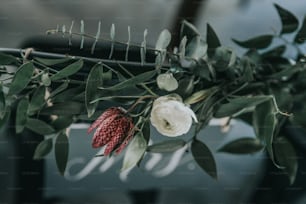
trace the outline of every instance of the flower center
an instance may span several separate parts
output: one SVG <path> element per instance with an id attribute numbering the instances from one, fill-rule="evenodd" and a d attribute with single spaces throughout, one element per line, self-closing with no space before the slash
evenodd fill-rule
<path id="1" fill-rule="evenodd" d="M 164 127 L 167 129 L 171 129 L 171 124 L 165 119 L 163 119 Z"/>

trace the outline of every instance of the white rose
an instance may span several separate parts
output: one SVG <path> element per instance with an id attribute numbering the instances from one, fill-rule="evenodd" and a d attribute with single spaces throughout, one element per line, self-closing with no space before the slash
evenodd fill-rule
<path id="1" fill-rule="evenodd" d="M 155 100 L 153 104 L 150 120 L 152 125 L 157 129 L 157 131 L 166 136 L 173 137 L 179 136 L 185 134 L 190 130 L 194 118 L 196 123 L 197 121 L 195 114 L 189 107 L 182 103 L 181 99 L 176 96 L 162 96 Z"/>

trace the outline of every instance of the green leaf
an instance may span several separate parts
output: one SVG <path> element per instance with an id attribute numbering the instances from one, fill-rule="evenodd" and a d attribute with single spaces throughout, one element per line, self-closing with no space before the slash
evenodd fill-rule
<path id="1" fill-rule="evenodd" d="M 110 87 L 99 87 L 100 89 L 104 89 L 114 91 L 116 91 L 124 89 L 138 84 L 141 83 L 145 82 L 155 76 L 156 72 L 156 70 L 152 70 L 154 71 L 149 71 L 138 75 L 130 78 L 115 85 Z"/>
<path id="2" fill-rule="evenodd" d="M 262 53 L 262 56 L 265 57 L 277 57 L 282 55 L 286 50 L 286 46 L 285 45 L 281 45 L 279 46 L 278 46 L 266 52 Z"/>
<path id="3" fill-rule="evenodd" d="M 208 24 L 207 25 L 207 29 L 206 40 L 208 47 L 208 54 L 209 56 L 213 56 L 214 54 L 215 49 L 221 46 L 220 40 L 219 39 L 216 33 L 212 27 Z"/>
<path id="4" fill-rule="evenodd" d="M 276 8 L 279 15 L 281 19 L 282 24 L 282 28 L 280 33 L 282 34 L 294 32 L 298 27 L 299 22 L 298 21 L 298 20 L 292 13 L 285 9 L 281 7 L 277 4 L 274 4 L 275 8 Z"/>
<path id="5" fill-rule="evenodd" d="M 57 166 L 58 169 L 61 175 L 64 175 L 68 159 L 69 149 L 69 143 L 67 135 L 65 133 L 61 133 L 57 136 L 55 144 L 55 158 Z"/>
<path id="6" fill-rule="evenodd" d="M 16 63 L 18 61 L 17 58 L 11 55 L 3 54 L 5 53 L 0 53 L 0 64 L 3 65 L 8 65 Z"/>
<path id="7" fill-rule="evenodd" d="M 207 52 L 208 46 L 201 38 L 200 36 L 196 36 L 189 42 L 186 48 L 186 56 L 198 61 L 201 58 L 205 56 Z"/>
<path id="8" fill-rule="evenodd" d="M 100 64 L 96 64 L 91 70 L 88 76 L 86 84 L 85 95 L 85 104 L 87 109 L 88 117 L 91 117 L 94 113 L 98 104 L 99 103 L 89 103 L 98 97 L 98 87 L 102 85 L 103 85 L 103 81 L 102 77 L 103 73 L 103 66 Z"/>
<path id="9" fill-rule="evenodd" d="M 31 115 L 35 114 L 35 112 L 39 110 L 44 106 L 45 102 L 45 91 L 46 91 L 44 86 L 41 86 L 37 88 L 33 94 L 33 97 L 32 95 L 28 110 L 28 114 Z"/>
<path id="10" fill-rule="evenodd" d="M 33 59 L 47 66 L 50 66 L 59 64 L 66 63 L 72 60 L 71 58 L 66 58 L 54 59 L 42 58 L 36 57 Z"/>
<path id="11" fill-rule="evenodd" d="M 149 121 L 145 122 L 145 123 L 142 130 L 143 136 L 147 143 L 148 145 L 150 138 L 150 122 Z"/>
<path id="12" fill-rule="evenodd" d="M 256 37 L 255 37 L 251 39 L 245 41 L 241 41 L 234 39 L 232 39 L 235 43 L 242 47 L 247 48 L 256 49 L 260 49 L 267 48 L 271 43 L 273 39 L 273 35 L 264 35 Z"/>
<path id="13" fill-rule="evenodd" d="M 187 39 L 185 35 L 181 40 L 179 47 L 179 59 L 182 60 L 185 58 L 186 51 L 186 47 Z"/>
<path id="14" fill-rule="evenodd" d="M 68 102 L 56 103 L 49 107 L 44 108 L 40 113 L 42 115 L 77 115 L 83 112 L 84 110 L 84 106 L 82 103 L 71 101 L 66 101 Z"/>
<path id="15" fill-rule="evenodd" d="M 235 154 L 249 154 L 257 152 L 263 149 L 263 146 L 258 139 L 250 138 L 241 138 L 227 144 L 219 149 L 218 148 L 218 152 L 223 152 Z"/>
<path id="16" fill-rule="evenodd" d="M 65 78 L 74 74 L 78 72 L 83 66 L 83 60 L 81 60 L 83 59 L 79 60 L 69 65 L 61 70 L 57 73 L 52 76 L 51 75 L 51 80 L 54 81 Z"/>
<path id="17" fill-rule="evenodd" d="M 34 160 L 38 160 L 42 159 L 48 154 L 51 152 L 53 144 L 52 138 L 48 138 L 50 139 L 43 140 L 42 142 L 38 143 L 40 144 L 36 147 L 33 158 Z"/>
<path id="18" fill-rule="evenodd" d="M 33 76 L 34 67 L 32 62 L 28 62 L 20 66 L 15 74 L 10 86 L 8 95 L 12 95 L 17 94 L 23 90 L 29 83 L 31 80 L 32 74 Z"/>
<path id="19" fill-rule="evenodd" d="M 52 126 L 51 126 L 45 122 L 41 120 L 32 118 L 27 118 L 27 120 L 25 126 L 32 131 L 40 135 L 46 135 L 54 133 L 55 131 Z"/>
<path id="20" fill-rule="evenodd" d="M 148 146 L 147 151 L 149 152 L 158 153 L 162 153 L 173 152 L 185 146 L 186 144 L 187 143 L 183 140 L 179 139 L 174 139 L 176 140 L 170 140 L 162 142 Z"/>
<path id="21" fill-rule="evenodd" d="M 56 120 L 52 121 L 52 124 L 51 122 L 52 127 L 54 127 L 56 131 L 59 131 L 64 129 L 68 127 L 72 124 L 74 120 L 72 116 L 58 116 Z"/>
<path id="22" fill-rule="evenodd" d="M 196 36 L 200 36 L 200 33 L 194 25 L 185 20 L 183 20 L 182 23 L 180 33 L 180 39 L 182 39 L 185 35 L 187 39 L 187 41 L 191 40 Z"/>
<path id="23" fill-rule="evenodd" d="M 230 49 L 226 47 L 219 47 L 215 50 L 215 54 L 213 58 L 215 62 L 214 65 L 217 71 L 224 71 L 228 69 L 229 67 L 233 66 L 236 60 L 236 56 L 233 50 Z"/>
<path id="24" fill-rule="evenodd" d="M 2 85 L 0 82 L 0 119 L 3 119 L 4 115 L 5 117 L 6 109 L 6 103 L 5 98 L 2 87 Z"/>
<path id="25" fill-rule="evenodd" d="M 77 98 L 78 96 L 83 94 L 84 92 L 84 96 L 81 98 L 81 102 L 83 102 L 85 97 L 85 85 L 81 85 L 76 87 L 70 88 L 69 88 L 65 90 L 53 97 L 52 98 L 52 102 L 55 103 L 64 102 L 74 100 L 74 101 L 78 101 Z"/>
<path id="26" fill-rule="evenodd" d="M 0 118 L 0 130 L 8 123 L 10 118 L 11 112 L 11 110 L 7 108 L 4 114 L 3 118 Z"/>
<path id="27" fill-rule="evenodd" d="M 69 83 L 69 82 L 67 79 L 64 83 L 59 86 L 53 91 L 51 92 L 50 97 L 51 98 L 52 98 L 56 95 L 63 91 L 68 87 Z"/>
<path id="28" fill-rule="evenodd" d="M 17 106 L 16 115 L 16 120 L 15 124 L 16 132 L 17 134 L 22 132 L 24 128 L 27 121 L 27 114 L 29 103 L 28 99 L 26 98 L 24 98 L 20 100 Z"/>
<path id="29" fill-rule="evenodd" d="M 160 34 L 156 43 L 155 48 L 157 50 L 162 51 L 166 50 L 166 49 L 170 43 L 171 39 L 171 33 L 166 29 L 164 29 Z M 156 55 L 158 53 L 157 51 Z"/>
<path id="30" fill-rule="evenodd" d="M 270 100 L 256 106 L 255 110 L 253 114 L 253 125 L 257 138 L 262 142 L 260 143 L 264 144 L 269 154 L 271 159 L 276 166 L 281 167 L 275 162 L 272 144 L 275 130 L 277 122 L 276 113 L 276 111 L 273 103 L 272 100 Z"/>
<path id="31" fill-rule="evenodd" d="M 128 147 L 123 160 L 123 165 L 121 171 L 124 171 L 132 168 L 135 166 L 136 166 L 143 156 L 145 152 L 147 147 L 147 143 L 143 136 L 143 135 L 140 131 L 139 133 L 135 135 L 134 139 L 133 139 Z"/>
<path id="32" fill-rule="evenodd" d="M 277 161 L 281 166 L 285 167 L 284 170 L 288 175 L 289 180 L 291 185 L 294 183 L 296 176 L 298 168 L 298 164 L 296 152 L 293 145 L 284 137 L 278 137 L 273 144 L 274 148 L 275 156 Z"/>
<path id="33" fill-rule="evenodd" d="M 303 21 L 302 26 L 299 30 L 294 39 L 295 44 L 296 43 L 299 43 L 300 44 L 305 42 L 306 38 L 306 17 L 305 15 Z"/>
<path id="34" fill-rule="evenodd" d="M 209 149 L 205 144 L 198 140 L 194 140 L 191 145 L 191 151 L 194 158 L 197 163 L 205 172 L 209 174 L 212 178 L 217 179 L 217 170 L 215 160 L 212 153 Z"/>
<path id="35" fill-rule="evenodd" d="M 243 113 L 243 111 L 251 107 L 254 107 L 266 101 L 271 100 L 271 96 L 253 96 L 251 97 L 240 97 L 232 99 L 229 99 L 229 102 L 225 104 L 222 104 L 215 113 L 214 117 L 219 118 L 225 117 L 227 116 L 231 116 L 239 113 Z"/>

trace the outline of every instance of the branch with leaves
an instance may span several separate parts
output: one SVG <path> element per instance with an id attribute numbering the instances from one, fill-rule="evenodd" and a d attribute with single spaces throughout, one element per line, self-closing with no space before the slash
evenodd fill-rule
<path id="1" fill-rule="evenodd" d="M 172 37 L 168 30 L 163 30 L 157 39 L 155 48 L 146 44 L 147 29 L 143 33 L 143 41 L 139 44 L 131 44 L 131 32 L 128 26 L 128 42 L 120 42 L 115 40 L 115 25 L 111 26 L 109 38 L 101 36 L 101 23 L 99 22 L 96 35 L 90 35 L 85 33 L 83 20 L 80 32 L 73 32 L 74 21 L 68 31 L 64 25 L 61 29 L 49 30 L 48 34 L 59 34 L 67 38 L 70 46 L 72 36 L 80 36 L 80 49 L 84 49 L 84 40 L 92 40 L 91 51 L 93 54 L 99 42 L 111 42 L 108 59 L 96 59 L 80 56 L 58 55 L 50 57 L 36 57 L 34 51 L 27 55 L 0 53 L 0 127 L 8 123 L 10 117 L 16 118 L 14 125 L 16 134 L 21 134 L 26 128 L 37 134 L 45 135 L 45 139 L 37 146 L 33 159 L 41 159 L 55 147 L 55 156 L 59 171 L 64 174 L 68 157 L 69 140 L 66 129 L 73 123 L 82 122 L 93 122 L 88 132 L 95 130 L 92 144 L 93 148 L 105 148 L 104 155 L 97 156 L 115 156 L 120 153 L 124 155 L 122 171 L 129 170 L 139 164 L 146 154 L 172 152 L 184 148 L 188 148 L 199 166 L 212 177 L 217 178 L 217 168 L 214 155 L 202 140 L 200 132 L 212 118 L 224 118 L 242 120 L 253 126 L 257 137 L 237 139 L 220 148 L 219 152 L 235 154 L 244 154 L 253 153 L 265 149 L 275 165 L 288 174 L 290 183 L 294 182 L 297 169 L 297 161 L 294 147 L 283 133 L 282 129 L 288 123 L 306 127 L 306 121 L 303 114 L 306 109 L 305 78 L 306 74 L 305 55 L 300 48 L 304 43 L 306 32 L 306 19 L 300 26 L 296 17 L 286 9 L 274 4 L 283 26 L 279 32 L 255 37 L 244 41 L 233 39 L 238 45 L 248 50 L 241 58 L 236 55 L 233 49 L 223 46 L 212 27 L 207 25 L 206 39 L 202 38 L 199 31 L 187 21 L 183 21 L 180 36 L 182 41 L 172 51 L 168 47 Z M 150 137 L 150 128 L 154 128 L 162 135 L 166 136 L 163 142 L 149 145 Z M 116 43 L 125 46 L 125 60 L 119 61 L 114 58 Z M 129 51 L 132 46 L 139 48 L 139 62 L 129 61 Z M 288 58 L 283 54 L 288 46 L 294 47 L 297 52 L 296 58 Z M 272 39 L 282 39 L 283 44 L 271 48 Z M 176 138 L 189 132 L 194 132 L 187 141 Z M 147 63 L 147 56 L 150 51 L 155 57 L 155 63 Z M 134 74 L 127 66 L 142 69 L 142 73 Z M 293 41 L 286 35 L 294 33 Z M 106 106 L 106 102 L 111 102 L 112 107 Z M 11 115 L 13 109 L 16 109 L 16 115 Z"/>

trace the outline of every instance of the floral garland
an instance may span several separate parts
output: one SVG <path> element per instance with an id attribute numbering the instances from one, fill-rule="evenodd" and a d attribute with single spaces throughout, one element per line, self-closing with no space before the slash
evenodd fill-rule
<path id="1" fill-rule="evenodd" d="M 122 171 L 128 170 L 140 163 L 146 152 L 173 152 L 187 146 L 200 167 L 212 177 L 217 178 L 217 169 L 213 154 L 201 139 L 200 130 L 204 128 L 212 118 L 222 118 L 243 120 L 254 127 L 256 138 L 241 138 L 222 147 L 218 151 L 237 154 L 252 153 L 266 149 L 275 165 L 288 174 L 290 182 L 293 184 L 297 170 L 297 162 L 295 148 L 281 131 L 288 122 L 306 128 L 306 121 L 303 115 L 306 106 L 304 102 L 306 85 L 304 78 L 306 74 L 305 55 L 301 50 L 306 34 L 306 18 L 300 27 L 297 18 L 287 10 L 275 4 L 282 26 L 280 32 L 273 35 L 264 35 L 244 41 L 234 40 L 238 45 L 249 50 L 241 57 L 237 57 L 232 49 L 222 46 L 215 32 L 210 25 L 207 25 L 206 41 L 202 38 L 198 30 L 185 20 L 182 24 L 180 44 L 170 52 L 168 48 L 171 40 L 171 33 L 167 30 L 162 31 L 154 48 L 149 48 L 146 43 L 147 30 L 145 30 L 143 42 L 139 45 L 130 43 L 130 28 L 128 28 L 129 39 L 126 43 L 115 41 L 115 25 L 111 26 L 110 39 L 100 37 L 100 22 L 95 37 L 84 33 L 84 21 L 81 21 L 81 33 L 72 32 L 72 27 L 67 31 L 65 26 L 49 31 L 48 33 L 68 36 L 70 45 L 72 36 L 76 35 L 81 36 L 81 50 L 85 47 L 85 38 L 93 39 L 91 50 L 94 54 L 98 41 L 107 41 L 111 43 L 109 59 L 98 59 L 74 56 L 51 55 L 43 58 L 34 55 L 40 52 L 29 50 L 20 53 L 22 57 L 3 52 L 0 55 L 0 80 L 0 127 L 4 127 L 13 116 L 16 134 L 20 134 L 26 129 L 41 135 L 45 135 L 45 139 L 37 146 L 33 159 L 41 159 L 50 152 L 54 142 L 55 156 L 59 171 L 64 174 L 68 157 L 69 142 L 66 131 L 70 124 L 81 121 L 94 121 L 88 130 L 88 134 L 95 130 L 92 142 L 92 148 L 100 148 L 106 146 L 102 156 L 114 156 L 121 153 L 128 144 L 124 154 Z M 193 133 L 189 140 L 168 138 L 163 142 L 149 145 L 150 135 L 150 128 L 154 128 L 162 135 L 169 137 L 178 137 L 189 132 Z M 121 61 L 113 57 L 118 43 L 125 46 L 125 59 Z M 129 49 L 133 46 L 139 48 L 140 62 L 129 60 Z M 289 45 L 295 48 L 298 56 L 291 59 L 284 57 L 284 52 Z M 274 48 L 270 47 L 272 39 L 282 39 L 284 43 Z M 125 66 L 141 69 L 143 66 L 149 68 L 137 73 Z M 292 44 L 285 34 L 296 32 Z M 154 54 L 154 62 L 146 59 L 149 53 Z M 116 105 L 111 107 L 102 105 L 108 101 Z M 10 67 L 18 67 L 17 71 Z"/>

